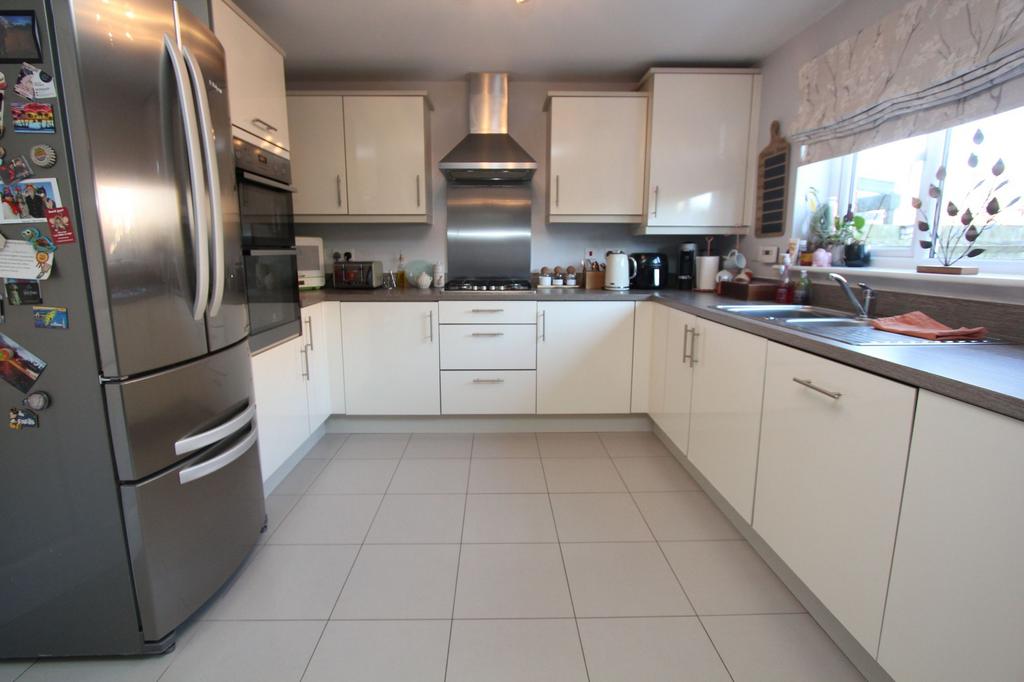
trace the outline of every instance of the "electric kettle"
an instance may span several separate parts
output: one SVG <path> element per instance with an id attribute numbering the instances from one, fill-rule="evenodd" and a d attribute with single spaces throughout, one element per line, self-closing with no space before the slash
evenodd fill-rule
<path id="1" fill-rule="evenodd" d="M 604 289 L 614 291 L 627 291 L 630 287 L 630 281 L 637 276 L 637 261 L 621 251 L 609 251 L 606 255 L 606 265 Z"/>

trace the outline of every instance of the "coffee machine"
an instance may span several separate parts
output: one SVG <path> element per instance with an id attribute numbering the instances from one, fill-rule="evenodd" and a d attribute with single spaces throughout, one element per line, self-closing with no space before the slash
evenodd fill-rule
<path id="1" fill-rule="evenodd" d="M 678 288 L 681 290 L 691 290 L 695 289 L 696 275 L 697 244 L 691 242 L 682 244 L 679 255 L 678 282 Z"/>

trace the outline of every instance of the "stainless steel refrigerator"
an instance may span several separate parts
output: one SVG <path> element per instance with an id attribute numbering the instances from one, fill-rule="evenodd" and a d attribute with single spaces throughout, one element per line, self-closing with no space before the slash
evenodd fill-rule
<path id="1" fill-rule="evenodd" d="M 50 105 L 54 119 L 32 131 L 9 126 L 2 140 L 8 158 L 50 156 L 34 148 L 45 144 L 57 160 L 49 166 L 29 165 L 33 175 L 21 181 L 49 189 L 55 208 L 68 208 L 74 241 L 61 231 L 48 279 L 5 287 L 0 358 L 15 379 L 0 382 L 0 404 L 19 428 L 0 428 L 0 658 L 151 653 L 169 649 L 176 629 L 224 584 L 256 544 L 265 519 L 248 343 L 248 325 L 223 48 L 205 24 L 172 0 L 10 0 L 4 7 L 35 14 L 38 46 L 36 104 Z M 35 221 L 0 223 L 8 249 L 38 229 L 44 254 L 59 226 Z M 2 63 L 8 109 L 28 103 L 19 93 L 21 63 Z"/>

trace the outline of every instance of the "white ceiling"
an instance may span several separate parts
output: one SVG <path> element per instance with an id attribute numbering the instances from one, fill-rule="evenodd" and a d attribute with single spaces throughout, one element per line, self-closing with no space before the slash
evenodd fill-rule
<path id="1" fill-rule="evenodd" d="M 550 80 L 636 79 L 650 65 L 711 64 L 748 64 L 758 61 L 840 4 L 842 0 L 530 0 L 519 6 L 512 0 L 235 0 L 287 53 L 286 69 L 290 78 L 312 79 L 445 80 L 462 78 L 469 71 L 502 70 L 519 79 Z"/>

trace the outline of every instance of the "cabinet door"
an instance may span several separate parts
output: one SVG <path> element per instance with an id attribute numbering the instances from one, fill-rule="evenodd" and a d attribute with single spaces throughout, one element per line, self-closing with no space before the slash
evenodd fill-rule
<path id="1" fill-rule="evenodd" d="M 629 221 L 638 219 L 643 211 L 643 191 L 647 118 L 647 98 L 639 96 L 616 97 L 553 97 L 551 101 L 550 136 L 549 212 L 551 216 L 601 216 Z"/>
<path id="2" fill-rule="evenodd" d="M 440 415 L 438 316 L 437 303 L 385 303 L 343 302 L 342 307 L 346 413 L 355 415 Z"/>
<path id="3" fill-rule="evenodd" d="M 963 680 L 1024 680 L 1024 648 L 1020 647 L 1024 626 L 1024 545 L 1020 540 L 1024 505 L 1020 482 L 1024 481 L 1024 422 L 920 390 L 878 660 L 894 679 L 951 682 Z"/>
<path id="4" fill-rule="evenodd" d="M 257 408 L 257 421 L 261 464 L 264 481 L 268 479 L 309 436 L 309 429 L 305 373 L 304 339 L 300 337 L 254 355 L 252 361 L 254 391 Z"/>
<path id="5" fill-rule="evenodd" d="M 538 304 L 537 384 L 538 388 L 537 408 L 538 414 L 629 414 L 632 374 L 634 302 L 611 302 L 559 302 Z"/>
<path id="6" fill-rule="evenodd" d="M 669 309 L 667 315 L 665 357 L 663 414 L 661 428 L 678 449 L 684 453 L 688 452 L 691 414 L 691 401 L 694 369 L 689 358 L 692 336 L 697 324 L 697 317 L 674 309 Z"/>
<path id="7" fill-rule="evenodd" d="M 664 431 L 666 425 L 665 398 L 667 359 L 667 337 L 670 308 L 660 304 L 652 304 L 653 308 L 652 315 L 651 348 L 648 408 L 649 413 L 654 422 Z"/>
<path id="8" fill-rule="evenodd" d="M 321 304 L 323 309 L 325 346 L 327 357 L 328 372 L 330 379 L 330 414 L 345 414 L 346 410 L 344 383 L 344 371 L 341 308 L 341 303 L 328 301 Z"/>
<path id="9" fill-rule="evenodd" d="M 349 212 L 356 215 L 391 215 L 424 214 L 430 198 L 426 196 L 427 166 L 424 98 L 417 96 L 346 96 L 344 104 L 345 135 Z"/>
<path id="10" fill-rule="evenodd" d="M 308 375 L 306 383 L 310 433 L 324 423 L 331 413 L 331 397 L 330 350 L 327 343 L 324 311 L 324 307 L 333 303 L 325 302 L 304 308 L 301 315 L 304 329 L 303 340 L 306 346 L 308 361 Z"/>
<path id="11" fill-rule="evenodd" d="M 339 96 L 291 96 L 287 98 L 290 119 L 301 123 L 291 137 L 291 152 L 293 184 L 297 190 L 293 198 L 294 212 L 298 215 L 323 215 L 344 214 L 348 213 L 345 162 L 345 144 L 343 110 L 343 98 Z"/>
<path id="12" fill-rule="evenodd" d="M 769 344 L 753 526 L 773 549 L 869 652 L 876 652 L 892 558 L 915 405 L 916 389 L 778 344 Z"/>
<path id="13" fill-rule="evenodd" d="M 762 338 L 703 320 L 697 320 L 697 333 L 690 335 L 694 367 L 688 458 L 743 518 L 750 522 L 752 515 L 767 342 Z"/>
<path id="14" fill-rule="evenodd" d="M 651 367 L 653 344 L 653 323 L 654 309 L 661 306 L 651 301 L 640 301 L 635 304 L 634 317 L 633 354 L 631 394 L 631 413 L 650 413 L 650 404 L 652 371 Z"/>
<path id="15" fill-rule="evenodd" d="M 214 32 L 225 48 L 228 83 L 228 94 L 232 124 L 285 150 L 289 150 L 288 120 L 283 55 L 279 52 L 235 10 L 220 0 L 212 2 Z"/>
<path id="16" fill-rule="evenodd" d="M 750 129 L 755 76 L 748 74 L 656 74 L 654 78 L 650 146 L 647 223 L 652 226 L 698 226 L 709 227 L 738 226 L 743 224 L 750 156 Z"/>

